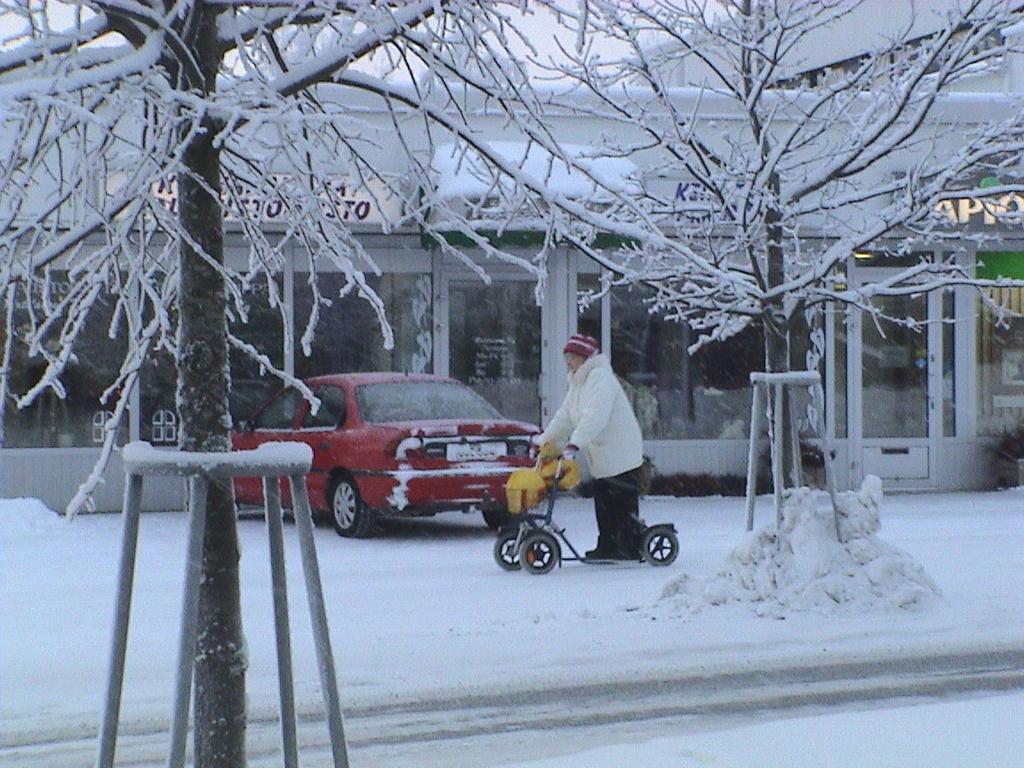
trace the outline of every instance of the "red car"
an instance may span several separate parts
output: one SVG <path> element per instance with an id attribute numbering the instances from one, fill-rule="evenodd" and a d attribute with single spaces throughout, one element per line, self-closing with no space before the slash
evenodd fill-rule
<path id="1" fill-rule="evenodd" d="M 488 526 L 499 527 L 507 513 L 503 486 L 512 470 L 531 465 L 531 437 L 540 430 L 534 425 L 505 418 L 477 393 L 457 381 L 434 375 L 390 373 L 361 373 L 320 376 L 305 381 L 322 403 L 315 415 L 298 389 L 286 388 L 262 405 L 232 438 L 234 450 L 252 449 L 267 441 L 295 441 L 309 444 L 313 451 L 313 464 L 307 482 L 313 512 L 330 517 L 339 535 L 350 537 L 369 536 L 379 516 L 429 516 L 446 510 L 481 511 Z M 236 499 L 243 504 L 263 504 L 261 481 L 252 477 L 235 479 Z"/>

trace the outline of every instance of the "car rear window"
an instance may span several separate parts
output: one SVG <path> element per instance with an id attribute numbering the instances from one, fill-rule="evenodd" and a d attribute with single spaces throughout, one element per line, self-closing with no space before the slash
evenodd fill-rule
<path id="1" fill-rule="evenodd" d="M 490 420 L 503 418 L 500 413 L 483 398 L 467 387 L 453 383 L 426 381 L 392 382 L 365 385 L 357 388 L 356 393 L 363 421 L 378 423 L 383 422 L 462 419 L 473 420 Z"/>

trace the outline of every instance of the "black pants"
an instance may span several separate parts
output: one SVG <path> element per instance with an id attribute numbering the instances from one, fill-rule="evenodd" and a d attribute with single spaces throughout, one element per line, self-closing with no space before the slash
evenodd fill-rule
<path id="1" fill-rule="evenodd" d="M 621 474 L 604 478 L 595 479 L 593 485 L 595 512 L 599 534 L 597 545 L 599 549 L 615 551 L 631 555 L 638 554 L 640 546 L 640 534 L 638 489 L 640 466 Z"/>

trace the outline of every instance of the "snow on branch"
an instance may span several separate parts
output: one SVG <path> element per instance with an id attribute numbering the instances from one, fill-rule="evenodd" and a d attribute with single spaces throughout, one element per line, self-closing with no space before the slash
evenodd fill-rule
<path id="1" fill-rule="evenodd" d="M 965 285 L 987 288 L 988 281 L 972 279 L 959 259 L 937 257 L 902 268 L 895 277 L 868 288 L 842 279 L 853 252 L 871 248 L 904 255 L 941 245 L 961 254 L 986 236 L 954 223 L 948 199 L 975 198 L 987 221 L 1013 223 L 1017 216 L 1011 196 L 1024 190 L 1023 148 L 1024 94 L 1005 91 L 1004 83 L 1024 66 L 1018 36 L 1008 31 L 1023 18 L 1018 4 L 988 0 L 944 5 L 941 10 L 897 0 L 883 29 L 872 16 L 872 5 L 858 0 L 811 3 L 750 2 L 723 7 L 673 0 L 657 3 L 596 1 L 574 17 L 590 39 L 604 39 L 602 52 L 563 49 L 562 61 L 546 68 L 574 85 L 554 94 L 550 104 L 609 126 L 593 150 L 599 155 L 634 158 L 645 171 L 643 196 L 623 197 L 604 229 L 620 234 L 633 229 L 633 243 L 594 257 L 621 279 L 655 286 L 657 311 L 703 329 L 708 338 L 736 325 L 731 318 L 768 317 L 782 331 L 810 305 L 833 300 L 874 312 L 873 297 Z"/>

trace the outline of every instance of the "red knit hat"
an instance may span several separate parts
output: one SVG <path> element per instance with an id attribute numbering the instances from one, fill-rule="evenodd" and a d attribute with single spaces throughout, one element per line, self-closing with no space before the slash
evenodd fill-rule
<path id="1" fill-rule="evenodd" d="M 594 338 L 588 335 L 580 334 L 575 334 L 569 338 L 563 350 L 563 353 L 572 353 L 584 358 L 588 358 L 598 352 L 598 343 Z"/>

